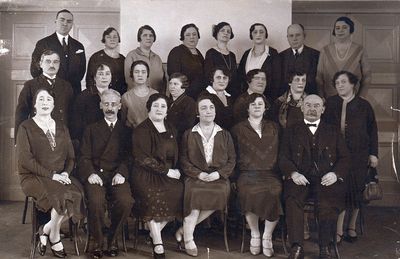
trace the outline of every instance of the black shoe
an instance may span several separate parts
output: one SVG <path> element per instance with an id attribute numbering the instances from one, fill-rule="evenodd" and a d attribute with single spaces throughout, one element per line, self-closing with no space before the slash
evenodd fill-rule
<path id="1" fill-rule="evenodd" d="M 119 250 L 118 246 L 115 244 L 110 246 L 109 247 L 107 251 L 107 256 L 112 257 L 114 257 L 118 256 Z"/>
<path id="2" fill-rule="evenodd" d="M 103 253 L 101 249 L 95 249 L 93 250 L 92 250 L 91 254 L 91 258 L 95 259 L 99 259 L 103 257 Z"/>
<path id="3" fill-rule="evenodd" d="M 163 248 L 163 244 L 154 244 L 153 247 L 153 258 L 156 259 L 165 259 L 165 252 L 161 253 L 157 253 L 155 252 L 155 248 L 158 246 L 162 246 Z"/>
<path id="4" fill-rule="evenodd" d="M 287 258 L 290 259 L 304 259 L 304 252 L 303 247 L 297 244 L 296 244 L 292 246 L 289 257 Z"/>
<path id="5" fill-rule="evenodd" d="M 43 230 L 43 225 L 41 226 L 40 227 L 37 233 L 37 234 L 39 237 L 39 238 L 37 246 L 38 251 L 41 256 L 44 256 L 46 251 L 46 245 L 45 245 L 41 242 L 40 237 L 42 236 L 46 237 L 47 241 L 46 242 L 48 241 L 49 237 L 49 235 L 44 233 Z"/>
<path id="6" fill-rule="evenodd" d="M 319 259 L 331 259 L 332 257 L 329 247 L 330 246 L 320 246 L 319 251 Z"/>
<path id="7" fill-rule="evenodd" d="M 54 251 L 53 246 L 59 243 L 61 243 L 61 238 L 59 241 L 52 243 L 49 239 L 50 246 L 51 244 L 51 249 L 53 253 L 54 256 L 60 258 L 65 258 L 67 255 L 64 248 L 60 250 L 55 250 Z"/>

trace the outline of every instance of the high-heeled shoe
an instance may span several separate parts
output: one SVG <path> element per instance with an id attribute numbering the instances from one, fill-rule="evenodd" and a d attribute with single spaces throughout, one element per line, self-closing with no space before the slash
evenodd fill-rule
<path id="1" fill-rule="evenodd" d="M 188 255 L 195 257 L 199 256 L 198 255 L 198 250 L 196 246 L 194 247 L 196 248 L 192 248 L 190 249 L 186 248 L 186 245 L 190 243 L 191 242 L 195 243 L 194 242 L 194 241 L 192 238 L 191 240 L 185 241 L 185 251 Z"/>
<path id="2" fill-rule="evenodd" d="M 341 243 L 343 239 L 343 234 L 336 233 L 336 243 L 337 245 L 341 244 Z"/>
<path id="3" fill-rule="evenodd" d="M 37 248 L 40 255 L 43 256 L 45 255 L 47 242 L 49 238 L 49 235 L 43 232 L 43 226 L 44 225 L 40 226 L 38 231 L 37 234 L 39 237 L 39 241 L 37 245 Z M 41 236 L 44 236 L 46 239 L 46 244 L 43 244 L 40 239 Z"/>
<path id="4" fill-rule="evenodd" d="M 259 237 L 253 237 L 252 235 L 250 242 L 250 252 L 252 255 L 256 255 L 260 254 L 261 250 L 261 238 Z"/>
<path id="5" fill-rule="evenodd" d="M 263 254 L 267 257 L 272 257 L 274 254 L 273 245 L 271 237 L 267 238 L 262 237 L 264 238 L 262 240 L 263 250 Z"/>
<path id="6" fill-rule="evenodd" d="M 183 242 L 183 229 L 181 226 L 175 233 L 175 238 L 177 243 L 177 247 L 178 251 L 184 251 Z"/>
<path id="7" fill-rule="evenodd" d="M 347 235 L 345 235 L 343 239 L 348 242 L 353 243 L 355 243 L 356 242 L 358 238 L 357 234 L 355 229 L 349 228 L 347 230 Z M 352 232 L 356 233 L 356 235 L 354 236 L 349 235 L 349 231 L 354 231 Z"/>
<path id="8" fill-rule="evenodd" d="M 164 244 L 153 244 L 153 258 L 156 259 L 165 259 L 165 251 L 162 253 L 156 253 L 155 248 L 159 246 L 162 246 L 160 247 L 164 248 L 163 245 Z"/>
<path id="9" fill-rule="evenodd" d="M 60 258 L 65 258 L 67 255 L 64 248 L 60 250 L 54 250 L 53 247 L 54 246 L 59 243 L 61 243 L 61 238 L 59 241 L 52 243 L 49 239 L 50 246 L 51 244 L 51 249 L 53 253 L 54 256 Z"/>

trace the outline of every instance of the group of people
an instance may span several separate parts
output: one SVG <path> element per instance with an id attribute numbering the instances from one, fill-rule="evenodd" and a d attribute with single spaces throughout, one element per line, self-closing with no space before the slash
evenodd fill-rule
<path id="1" fill-rule="evenodd" d="M 15 117 L 16 121 L 18 165 L 22 189 L 27 196 L 33 197 L 41 213 L 38 250 L 43 256 L 48 245 L 56 257 L 65 257 L 66 253 L 60 239 L 60 225 L 68 218 L 78 221 L 87 215 L 89 234 L 94 240 L 90 254 L 92 258 L 118 255 L 116 236 L 132 211 L 145 221 L 152 241 L 154 258 L 166 258 L 161 232 L 167 223 L 176 219 L 183 222 L 174 235 L 187 255 L 198 256 L 198 251 L 193 235 L 196 225 L 206 219 L 215 211 L 226 211 L 232 190 L 237 191 L 240 208 L 251 230 L 250 253 L 273 257 L 272 234 L 280 216 L 285 215 L 291 247 L 289 258 L 304 258 L 303 243 L 307 219 L 304 214 L 304 204 L 311 196 L 318 210 L 320 258 L 331 258 L 329 246 L 334 235 L 338 243 L 343 239 L 354 242 L 357 237 L 355 226 L 368 167 L 376 167 L 378 163 L 378 136 L 374 112 L 369 102 L 360 96 L 368 89 L 370 72 L 362 46 L 350 41 L 355 25 L 347 16 L 336 19 L 333 31 L 335 42 L 318 51 L 304 45 L 305 33 L 301 23 L 288 26 L 287 37 L 291 47 L 280 53 L 266 44 L 268 33 L 265 24 L 255 23 L 248 30 L 254 47 L 245 52 L 237 67 L 235 54 L 227 47 L 234 35 L 231 26 L 225 22 L 214 25 L 212 34 L 218 43 L 203 56 L 196 47 L 200 36 L 196 24 L 186 24 L 181 28 L 180 38 L 183 43 L 169 52 L 166 72 L 159 56 L 150 49 L 157 38 L 154 29 L 148 25 L 140 27 L 137 34 L 139 46 L 125 57 L 117 51 L 121 37 L 115 28 L 106 28 L 101 39 L 105 47 L 91 56 L 86 72 L 86 58 L 83 45 L 68 35 L 73 25 L 73 14 L 65 8 L 56 14 L 56 32 L 38 42 L 32 56 L 31 72 L 34 79 L 27 81 L 19 96 Z M 104 247 L 105 210 L 109 211 L 111 222 L 107 235 L 107 248 Z M 347 231 L 343 233 L 346 208 L 351 213 Z M 86 73 L 86 89 L 82 91 L 80 83 Z M 263 235 L 259 229 L 260 219 L 264 224 Z"/>

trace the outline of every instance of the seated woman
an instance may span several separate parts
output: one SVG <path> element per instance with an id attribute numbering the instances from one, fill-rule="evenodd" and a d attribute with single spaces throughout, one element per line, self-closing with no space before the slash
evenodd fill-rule
<path id="1" fill-rule="evenodd" d="M 118 31 L 112 27 L 108 27 L 103 33 L 101 42 L 104 44 L 104 49 L 94 53 L 89 59 L 86 77 L 86 89 L 93 89 L 95 85 L 94 79 L 98 68 L 98 64 L 107 64 L 112 72 L 112 81 L 109 87 L 118 91 L 122 96 L 127 90 L 127 86 L 125 81 L 124 68 L 125 57 L 119 53 L 119 49 L 120 37 Z"/>
<path id="2" fill-rule="evenodd" d="M 122 122 L 125 122 L 127 127 L 134 128 L 142 122 L 148 117 L 148 112 L 146 109 L 146 103 L 151 95 L 158 92 L 148 86 L 148 81 L 150 70 L 148 65 L 145 61 L 139 60 L 133 62 L 130 69 L 130 76 L 134 83 L 134 87 L 124 94 L 121 101 L 122 105 L 121 114 L 121 118 Z"/>
<path id="3" fill-rule="evenodd" d="M 272 234 L 282 211 L 280 199 L 282 188 L 280 177 L 277 168 L 277 161 L 279 141 L 279 127 L 276 123 L 263 119 L 263 115 L 266 110 L 267 101 L 264 95 L 257 93 L 252 93 L 247 99 L 248 119 L 239 123 L 232 128 L 232 135 L 235 143 L 237 156 L 237 168 L 239 171 L 239 177 L 237 183 L 240 204 L 242 212 L 245 216 L 251 231 L 250 250 L 251 254 L 256 255 L 261 252 L 261 240 L 259 228 L 259 218 L 264 219 L 265 226 L 262 240 L 263 254 L 268 257 L 272 257 L 274 253 L 272 242 Z"/>
<path id="4" fill-rule="evenodd" d="M 112 81 L 112 72 L 110 67 L 104 63 L 100 63 L 95 66 L 96 67 L 95 72 L 92 79 L 93 83 L 92 87 L 87 88 L 78 95 L 74 103 L 73 107 L 72 118 L 70 127 L 71 137 L 78 146 L 82 138 L 84 130 L 86 126 L 95 122 L 103 118 L 103 113 L 99 106 L 100 102 L 100 96 L 104 90 L 109 89 L 110 85 Z M 90 75 L 86 75 L 87 78 Z"/>
<path id="5" fill-rule="evenodd" d="M 171 95 L 172 102 L 168 112 L 167 119 L 177 130 L 178 134 L 178 141 L 186 130 L 194 126 L 196 119 L 196 104 L 194 100 L 190 97 L 186 95 L 186 90 L 189 86 L 189 82 L 188 78 L 184 75 L 180 73 L 175 73 L 170 76 L 169 87 L 169 91 Z"/>
<path id="6" fill-rule="evenodd" d="M 132 188 L 141 217 L 146 221 L 150 231 L 150 237 L 152 238 L 154 253 L 154 258 L 165 258 L 163 243 L 161 235 L 161 231 L 168 222 L 181 217 L 182 213 L 183 185 L 180 180 L 181 172 L 177 169 L 178 153 L 178 148 L 175 129 L 165 122 L 168 109 L 168 101 L 166 96 L 158 93 L 150 96 L 146 104 L 148 112 L 148 118 L 135 129 L 133 135 L 133 148 L 134 166 L 132 174 Z"/>
<path id="7" fill-rule="evenodd" d="M 230 133 L 222 128 L 214 122 L 216 111 L 212 96 L 208 95 L 201 95 L 197 101 L 197 106 L 199 117 L 199 123 L 184 133 L 180 158 L 181 167 L 186 177 L 185 182 L 184 205 L 184 212 L 183 235 L 186 253 L 192 256 L 197 256 L 198 252 L 193 237 L 195 226 L 211 215 L 216 210 L 225 210 L 230 192 L 230 183 L 228 178 L 234 169 L 236 156 L 232 139 Z M 182 229 L 178 229 L 176 236 L 178 242 L 182 240 Z"/>
<path id="8" fill-rule="evenodd" d="M 271 116 L 274 121 L 278 123 L 283 128 L 288 128 L 298 122 L 303 120 L 303 114 L 301 110 L 301 107 L 303 103 L 303 99 L 308 95 L 305 93 L 306 81 L 307 75 L 303 72 L 292 72 L 290 75 L 290 80 L 289 87 L 288 91 L 278 98 L 275 101 L 272 107 Z"/>
<path id="9" fill-rule="evenodd" d="M 230 81 L 230 75 L 229 70 L 223 67 L 217 67 L 213 69 L 210 75 L 210 81 L 212 85 L 209 85 L 200 95 L 204 94 L 209 95 L 212 99 L 215 106 L 216 113 L 215 122 L 223 128 L 226 129 L 230 129 L 233 125 L 233 100 L 230 95 L 226 90 Z"/>
<path id="10" fill-rule="evenodd" d="M 237 72 L 237 66 L 236 57 L 234 53 L 228 49 L 228 44 L 230 40 L 234 38 L 234 35 L 231 27 L 229 23 L 225 22 L 221 22 L 214 26 L 213 25 L 212 36 L 216 39 L 217 43 L 215 47 L 209 49 L 206 53 L 204 62 L 205 78 L 210 81 L 207 83 L 212 83 L 212 75 L 214 72 L 216 67 L 224 67 L 229 73 L 229 78 L 231 79 L 227 88 L 227 91 L 232 95 L 234 99 L 241 93 L 240 85 L 238 81 Z"/>
<path id="11" fill-rule="evenodd" d="M 128 88 L 129 91 L 134 85 L 134 83 L 129 76 L 132 63 L 137 60 L 142 60 L 146 62 L 150 68 L 149 81 L 149 86 L 161 93 L 165 94 L 166 86 L 166 82 L 165 73 L 162 62 L 161 58 L 155 53 L 151 49 L 152 45 L 156 40 L 156 34 L 153 28 L 148 25 L 144 25 L 139 28 L 137 34 L 137 40 L 139 43 L 139 47 L 129 52 L 125 60 L 125 77 L 127 78 Z"/>
<path id="12" fill-rule="evenodd" d="M 45 255 L 47 243 L 48 241 L 51 249 L 55 257 L 65 258 L 66 254 L 60 236 L 60 228 L 62 223 L 72 217 L 74 223 L 84 217 L 83 198 L 83 189 L 79 182 L 73 177 L 69 176 L 74 166 L 74 153 L 68 130 L 64 125 L 53 120 L 51 116 L 54 106 L 54 98 L 46 89 L 39 89 L 35 94 L 33 100 L 33 104 L 37 114 L 32 118 L 25 121 L 20 125 L 17 137 L 18 170 L 20 175 L 20 181 L 23 192 L 27 196 L 33 197 L 39 210 L 45 212 L 51 210 L 51 218 L 49 222 L 40 227 L 38 234 L 40 237 L 38 244 L 38 250 L 41 255 Z"/>

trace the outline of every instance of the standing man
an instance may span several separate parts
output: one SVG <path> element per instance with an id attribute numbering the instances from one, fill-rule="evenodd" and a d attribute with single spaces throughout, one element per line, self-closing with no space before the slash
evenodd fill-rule
<path id="1" fill-rule="evenodd" d="M 127 163 L 128 157 L 128 149 L 130 145 L 130 136 L 129 131 L 120 120 L 118 120 L 117 114 L 121 107 L 121 97 L 119 93 L 112 89 L 108 89 L 102 92 L 100 106 L 104 114 L 104 119 L 87 126 L 82 140 L 81 149 L 81 155 L 78 167 L 78 171 L 79 177 L 84 186 L 87 201 L 89 232 L 90 236 L 94 238 L 95 243 L 91 253 L 92 258 L 97 259 L 103 257 L 103 231 L 105 219 L 105 211 L 107 207 L 111 215 L 111 225 L 108 232 L 107 241 L 108 248 L 106 252 L 109 256 L 114 257 L 118 255 L 117 236 L 130 212 L 133 205 L 133 199 L 131 193 L 130 186 L 127 181 L 129 176 Z"/>
<path id="2" fill-rule="evenodd" d="M 296 71 L 304 71 L 307 75 L 307 81 L 305 91 L 308 94 L 313 94 L 317 93 L 317 86 L 315 78 L 316 78 L 317 68 L 319 57 L 319 51 L 304 45 L 305 33 L 303 25 L 299 24 L 291 24 L 287 29 L 287 37 L 290 47 L 279 54 L 281 58 L 282 66 L 282 86 L 281 91 L 279 96 L 288 90 L 290 81 L 289 75 Z"/>
<path id="3" fill-rule="evenodd" d="M 58 54 L 51 50 L 46 50 L 41 54 L 39 63 L 41 74 L 33 79 L 25 82 L 24 86 L 19 95 L 15 115 L 15 134 L 16 136 L 19 125 L 25 120 L 34 116 L 35 113 L 33 105 L 33 98 L 38 89 L 42 88 L 47 89 L 50 93 L 54 95 L 54 104 L 55 106 L 52 113 L 52 118 L 57 121 L 64 123 L 67 127 L 70 114 L 70 109 L 73 96 L 73 91 L 70 83 L 56 76 L 60 66 L 60 58 Z"/>
<path id="4" fill-rule="evenodd" d="M 336 233 L 336 223 L 339 213 L 344 206 L 346 186 L 344 182 L 349 163 L 349 155 L 344 140 L 335 126 L 324 123 L 320 119 L 325 107 L 322 99 L 316 95 L 305 96 L 301 109 L 304 116 L 304 120 L 287 129 L 284 134 L 279 157 L 279 166 L 282 173 L 285 177 L 284 186 L 284 196 L 286 208 L 286 217 L 289 239 L 292 246 L 289 259 L 304 259 L 303 243 L 304 225 L 304 204 L 308 197 L 312 197 L 316 206 L 319 222 L 319 235 L 320 259 L 327 259 L 331 258 L 329 246 Z"/>
<path id="5" fill-rule="evenodd" d="M 32 58 L 30 70 L 31 74 L 34 78 L 38 76 L 42 73 L 39 64 L 41 54 L 46 50 L 52 50 L 58 53 L 60 57 L 60 68 L 57 75 L 71 84 L 75 97 L 81 90 L 81 80 L 82 80 L 86 70 L 86 61 L 84 47 L 80 42 L 72 38 L 69 34 L 73 25 L 73 15 L 69 10 L 63 9 L 57 13 L 55 22 L 56 26 L 56 32 L 38 41 L 32 54 Z"/>

